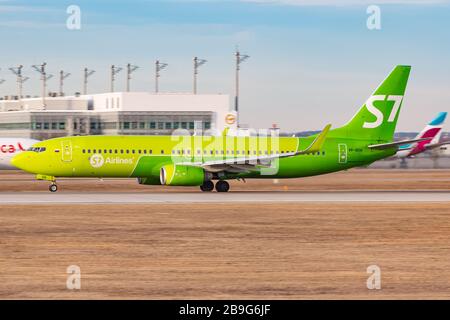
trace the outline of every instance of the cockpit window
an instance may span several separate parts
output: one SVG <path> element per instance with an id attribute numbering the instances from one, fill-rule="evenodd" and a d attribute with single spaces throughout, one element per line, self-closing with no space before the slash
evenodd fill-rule
<path id="1" fill-rule="evenodd" d="M 42 152 L 46 151 L 46 148 L 45 147 L 31 147 L 26 150 L 28 151 L 36 152 L 40 153 L 38 152 Z"/>

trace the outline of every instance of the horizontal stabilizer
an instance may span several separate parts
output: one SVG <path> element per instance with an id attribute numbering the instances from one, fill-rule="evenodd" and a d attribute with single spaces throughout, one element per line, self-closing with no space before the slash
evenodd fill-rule
<path id="1" fill-rule="evenodd" d="M 389 143 L 373 145 L 369 145 L 368 148 L 376 150 L 382 150 L 392 148 L 396 148 L 397 150 L 399 146 L 410 144 L 419 142 L 427 140 L 431 140 L 433 138 L 419 138 L 421 139 L 406 140 L 393 142 Z"/>
<path id="2" fill-rule="evenodd" d="M 445 145 L 449 145 L 450 143 L 450 141 L 442 141 L 444 142 L 433 144 L 429 144 L 424 147 L 428 150 L 431 150 Z"/>

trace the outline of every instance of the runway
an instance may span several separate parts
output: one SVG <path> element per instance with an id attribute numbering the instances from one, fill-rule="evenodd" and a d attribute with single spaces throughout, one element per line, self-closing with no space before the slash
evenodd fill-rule
<path id="1" fill-rule="evenodd" d="M 4 192 L 0 193 L 0 204 L 120 204 L 137 204 L 160 203 L 176 204 L 181 203 L 283 203 L 287 202 L 294 203 L 311 202 L 318 203 L 341 202 L 357 202 L 362 203 L 385 202 L 450 202 L 450 192 L 446 191 L 337 191 L 315 192 L 300 191 L 256 192 L 205 193 L 197 192 L 144 193 L 106 192 L 70 192 L 58 191 L 57 193 L 43 192 Z"/>
<path id="2" fill-rule="evenodd" d="M 323 176 L 289 180 L 250 180 L 245 183 L 232 180 L 230 193 L 203 193 L 196 187 L 141 186 L 134 180 L 67 179 L 58 181 L 59 192 L 49 193 L 47 181 L 35 181 L 34 177 L 18 172 L 0 174 L 0 227 L 2 251 L 0 257 L 0 299 L 47 299 L 51 298 L 70 299 L 183 299 L 187 297 L 194 299 L 396 299 L 450 299 L 450 281 L 443 276 L 450 265 L 450 226 L 450 170 L 378 170 L 360 169 Z M 82 275 L 82 289 L 77 292 L 65 290 L 68 265 L 79 265 Z M 374 264 L 382 269 L 382 290 L 367 290 L 367 267 Z"/>

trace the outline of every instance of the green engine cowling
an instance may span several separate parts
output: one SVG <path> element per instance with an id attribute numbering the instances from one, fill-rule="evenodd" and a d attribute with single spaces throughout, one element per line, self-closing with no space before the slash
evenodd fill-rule
<path id="1" fill-rule="evenodd" d="M 202 185 L 206 181 L 212 179 L 212 174 L 204 171 L 204 169 L 199 167 L 179 165 L 173 164 L 169 164 L 162 167 L 160 171 L 160 181 L 162 185 L 179 186 L 198 186 Z"/>

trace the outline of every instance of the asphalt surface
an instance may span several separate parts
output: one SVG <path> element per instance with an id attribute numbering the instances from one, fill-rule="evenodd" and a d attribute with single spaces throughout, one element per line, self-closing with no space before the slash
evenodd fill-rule
<path id="1" fill-rule="evenodd" d="M 128 204 L 151 203 L 269 203 L 296 202 L 314 202 L 318 203 L 337 202 L 360 202 L 364 203 L 377 202 L 445 202 L 450 201 L 450 192 L 446 191 L 335 191 L 317 192 L 297 191 L 239 192 L 219 193 L 215 192 L 207 193 L 200 192 L 196 193 L 191 192 L 151 193 L 93 192 L 79 192 L 59 191 L 55 193 L 45 192 L 0 192 L 0 204 L 7 204 L 99 204 L 122 203 Z"/>

